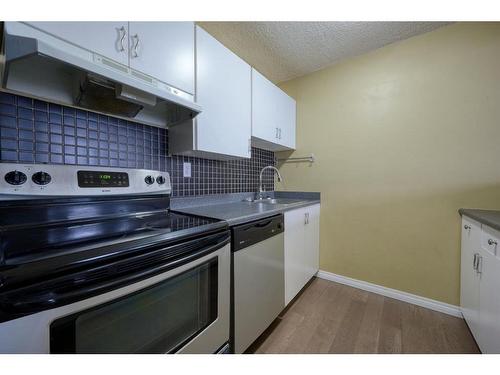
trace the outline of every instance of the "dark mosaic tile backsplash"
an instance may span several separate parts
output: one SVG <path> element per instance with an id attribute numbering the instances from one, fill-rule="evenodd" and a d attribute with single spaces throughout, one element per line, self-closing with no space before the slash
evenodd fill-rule
<path id="1" fill-rule="evenodd" d="M 172 180 L 173 196 L 187 196 L 256 191 L 258 187 L 259 173 L 261 168 L 267 165 L 274 165 L 274 152 L 252 148 L 252 159 L 223 161 L 181 156 L 168 156 L 168 130 L 162 129 L 91 112 L 53 104 L 7 93 L 0 92 L 0 162 L 42 163 L 152 169 L 169 172 Z M 271 170 L 264 173 L 265 190 L 274 190 L 274 178 Z M 191 178 L 183 178 L 183 162 L 191 162 Z"/>

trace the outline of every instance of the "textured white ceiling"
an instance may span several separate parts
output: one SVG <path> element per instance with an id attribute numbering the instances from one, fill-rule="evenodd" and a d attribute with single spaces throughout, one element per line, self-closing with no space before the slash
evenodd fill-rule
<path id="1" fill-rule="evenodd" d="M 447 24 L 446 22 L 197 22 L 208 32 L 271 80 L 276 83 L 307 74 L 333 64 L 343 59 L 361 54 L 381 47 L 390 43 L 405 39 L 415 35 L 427 32 Z"/>

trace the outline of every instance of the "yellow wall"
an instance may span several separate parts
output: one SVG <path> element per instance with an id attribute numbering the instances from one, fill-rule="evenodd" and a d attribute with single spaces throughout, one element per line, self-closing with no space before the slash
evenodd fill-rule
<path id="1" fill-rule="evenodd" d="M 314 152 L 318 160 L 314 165 L 288 164 L 280 167 L 285 181 L 279 188 L 289 190 L 321 191 L 322 196 L 320 269 L 382 285 L 453 304 L 459 304 L 460 220 L 457 210 L 461 207 L 500 209 L 500 23 L 461 23 L 445 27 L 380 49 L 297 79 L 283 83 L 281 87 L 297 100 L 297 151 L 292 155 L 301 156 Z"/>

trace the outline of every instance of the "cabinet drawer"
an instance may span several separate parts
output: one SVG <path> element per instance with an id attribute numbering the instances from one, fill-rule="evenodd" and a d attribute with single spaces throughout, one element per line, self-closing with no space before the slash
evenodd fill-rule
<path id="1" fill-rule="evenodd" d="M 498 253 L 498 249 L 500 242 L 500 232 L 492 228 L 482 224 L 481 239 L 481 247 L 485 250 L 496 256 Z"/>

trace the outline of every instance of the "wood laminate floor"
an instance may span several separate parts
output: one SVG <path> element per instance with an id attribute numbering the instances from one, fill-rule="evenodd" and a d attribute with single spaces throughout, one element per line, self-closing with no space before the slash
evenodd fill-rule
<path id="1" fill-rule="evenodd" d="M 292 304 L 247 351 L 247 353 L 422 353 L 480 353 L 478 348 L 464 320 L 407 303 L 315 277 L 311 282 Z"/>

